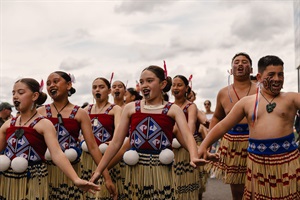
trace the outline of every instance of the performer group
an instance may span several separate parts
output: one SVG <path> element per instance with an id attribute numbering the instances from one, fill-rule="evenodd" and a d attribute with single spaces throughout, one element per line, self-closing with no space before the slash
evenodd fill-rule
<path id="1" fill-rule="evenodd" d="M 294 127 L 295 116 L 300 108 L 300 94 L 293 92 L 283 92 L 284 74 L 284 63 L 278 56 L 268 55 L 261 57 L 258 62 L 258 72 L 256 76 L 252 76 L 253 71 L 251 58 L 247 53 L 241 52 L 232 57 L 228 84 L 219 90 L 216 99 L 214 112 L 211 109 L 212 103 L 209 99 L 204 102 L 205 111 L 200 110 L 195 103 L 196 95 L 192 87 L 192 75 L 188 77 L 178 73 L 172 78 L 168 73 L 166 63 L 161 67 L 153 64 L 142 69 L 136 87 L 129 87 L 120 80 L 113 80 L 113 73 L 109 80 L 105 77 L 94 77 L 91 83 L 93 101 L 78 105 L 72 103 L 70 97 L 76 93 L 75 84 L 75 76 L 63 71 L 53 71 L 44 81 L 39 82 L 31 77 L 18 79 L 12 87 L 12 103 L 4 102 L 0 103 L 0 117 L 2 125 L 0 129 L 0 200 L 50 199 L 99 200 L 121 199 L 130 200 L 198 200 L 206 190 L 208 178 L 218 178 L 230 186 L 233 200 L 250 199 L 300 199 L 300 155 Z M 18 112 L 16 116 L 11 116 L 12 106 Z M 45 105 L 48 95 L 53 102 Z M 169 91 L 175 100 L 170 102 Z"/>

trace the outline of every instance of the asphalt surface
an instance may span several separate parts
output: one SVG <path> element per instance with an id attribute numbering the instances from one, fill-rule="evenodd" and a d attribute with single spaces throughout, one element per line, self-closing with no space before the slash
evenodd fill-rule
<path id="1" fill-rule="evenodd" d="M 231 200 L 232 198 L 232 197 L 229 184 L 224 184 L 221 180 L 214 178 L 209 178 L 206 187 L 206 191 L 203 193 L 202 200 Z"/>

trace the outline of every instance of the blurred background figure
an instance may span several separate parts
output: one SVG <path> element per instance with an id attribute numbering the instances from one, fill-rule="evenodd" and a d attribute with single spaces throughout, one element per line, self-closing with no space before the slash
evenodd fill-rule
<path id="1" fill-rule="evenodd" d="M 214 111 L 211 110 L 211 101 L 209 100 L 205 100 L 204 103 L 205 110 L 205 114 L 207 119 L 207 124 L 209 127 L 209 124 L 213 116 L 214 112 Z M 211 148 L 211 153 L 216 153 L 218 149 L 220 141 L 219 139 L 218 141 L 213 144 Z M 216 177 L 215 173 L 211 172 L 210 178 L 214 178 Z"/>
<path id="2" fill-rule="evenodd" d="M 122 109 L 125 105 L 124 101 L 124 97 L 126 92 L 126 88 L 125 84 L 121 81 L 117 80 L 116 82 L 115 80 L 111 86 L 111 94 L 113 97 L 114 104 L 115 104 L 121 107 Z"/>
<path id="3" fill-rule="evenodd" d="M 0 105 L 0 128 L 4 123 L 4 122 L 10 118 L 11 116 L 12 111 L 12 107 L 15 107 L 7 102 L 2 102 Z"/>
<path id="4" fill-rule="evenodd" d="M 129 103 L 133 101 L 140 100 L 142 99 L 142 97 L 138 91 L 134 88 L 130 87 L 132 88 L 128 88 L 125 94 L 124 98 L 125 104 Z"/>
<path id="5" fill-rule="evenodd" d="M 11 105 L 7 102 L 2 102 L 0 105 L 0 128 L 4 123 L 5 121 L 9 119 L 12 115 L 11 112 L 12 114 L 12 109 L 13 105 Z M 1 150 L 0 155 L 3 154 L 3 150 L 2 152 Z"/>
<path id="6" fill-rule="evenodd" d="M 187 100 L 193 102 L 196 100 L 196 93 L 192 90 L 190 88 L 190 90 L 187 95 Z"/>
<path id="7" fill-rule="evenodd" d="M 210 122 L 214 113 L 215 112 L 211 110 L 211 101 L 209 100 L 205 100 L 204 104 L 205 110 L 205 114 L 208 121 L 209 122 Z"/>
<path id="8" fill-rule="evenodd" d="M 253 75 L 250 75 L 250 80 L 255 83 L 257 83 L 257 77 Z"/>

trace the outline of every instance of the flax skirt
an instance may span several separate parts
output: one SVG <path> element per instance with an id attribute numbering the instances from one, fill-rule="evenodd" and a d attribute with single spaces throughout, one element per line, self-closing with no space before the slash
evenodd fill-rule
<path id="1" fill-rule="evenodd" d="M 126 170 L 125 166 L 127 165 L 125 163 L 122 159 L 119 163 L 109 170 L 110 175 L 116 187 L 118 194 L 118 199 L 121 200 L 125 199 L 124 187 L 125 179 Z"/>
<path id="2" fill-rule="evenodd" d="M 41 163 L 42 164 L 36 164 L 28 167 L 28 169 L 23 173 L 14 173 L 11 168 L 4 172 L 0 172 L 0 199 L 13 200 L 21 200 L 42 199 L 47 200 L 49 195 L 48 190 L 48 173 L 47 168 L 45 164 Z"/>
<path id="3" fill-rule="evenodd" d="M 179 148 L 177 149 L 173 149 L 174 155 L 175 155 L 173 167 L 174 167 L 174 183 L 175 193 L 176 199 L 180 200 L 193 199 L 198 199 L 199 195 L 201 196 L 202 193 L 205 192 L 208 175 L 205 170 L 203 166 L 199 166 L 195 168 L 190 165 L 190 159 L 189 152 L 183 148 Z M 202 140 L 198 135 L 194 135 L 197 145 L 200 145 Z"/>
<path id="4" fill-rule="evenodd" d="M 218 162 L 211 162 L 205 166 L 206 171 L 211 171 L 215 173 L 217 178 L 222 179 L 224 183 L 229 184 L 243 184 L 245 183 L 247 168 L 246 169 L 247 163 L 247 157 L 248 153 L 247 151 L 248 145 L 248 141 L 249 135 L 232 135 L 227 133 L 223 136 L 218 152 L 220 154 L 220 158 Z"/>
<path id="5" fill-rule="evenodd" d="M 124 182 L 125 172 L 121 171 L 126 168 L 124 168 L 124 163 L 120 162 L 109 171 L 112 180 L 115 185 L 118 192 L 118 199 L 124 199 Z M 97 167 L 97 166 L 89 153 L 85 152 L 82 152 L 81 169 L 81 174 L 82 174 L 81 178 L 85 180 L 89 180 L 91 177 L 92 173 Z M 96 194 L 89 193 L 85 193 L 83 199 L 104 200 L 106 200 L 111 199 L 110 194 L 105 185 L 105 180 L 103 176 L 102 175 L 98 183 L 100 186 L 101 190 L 96 192 Z"/>
<path id="6" fill-rule="evenodd" d="M 174 183 L 176 199 L 198 199 L 200 188 L 200 172 L 197 168 L 193 168 L 190 164 L 190 159 L 189 152 L 183 148 L 179 148 L 177 149 L 173 149 L 174 155 L 175 155 L 174 162 Z"/>
<path id="7" fill-rule="evenodd" d="M 47 166 L 49 174 L 49 198 L 51 199 L 60 200 L 64 200 L 66 199 L 71 200 L 75 200 L 82 199 L 82 196 L 83 192 L 77 187 L 74 184 L 58 167 L 51 162 L 48 162 Z M 73 168 L 80 178 L 80 162 L 76 162 L 78 163 L 72 164 Z"/>
<path id="8" fill-rule="evenodd" d="M 125 192 L 125 198 L 132 200 L 141 200 L 139 199 L 148 200 L 175 200 L 174 194 L 172 172 L 172 164 L 168 165 L 164 165 L 160 163 L 159 158 L 158 160 L 159 155 L 155 154 L 147 154 L 139 153 L 139 161 L 136 165 L 132 166 L 126 165 L 125 169 L 126 171 L 124 188 Z"/>
<path id="9" fill-rule="evenodd" d="M 298 149 L 291 152 L 273 155 L 262 156 L 249 153 L 248 159 L 247 170 L 247 177 L 245 187 L 244 195 L 244 199 L 249 200 L 251 199 L 251 195 L 254 195 L 255 199 L 265 200 L 278 199 L 293 200 L 300 199 L 300 155 Z"/>

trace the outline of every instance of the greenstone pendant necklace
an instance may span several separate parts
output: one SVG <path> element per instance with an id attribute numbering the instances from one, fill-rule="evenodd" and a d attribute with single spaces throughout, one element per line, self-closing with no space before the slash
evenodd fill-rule
<path id="1" fill-rule="evenodd" d="M 275 95 L 277 96 L 273 97 L 271 101 L 268 100 L 262 93 L 263 92 L 260 92 L 262 96 L 268 103 L 266 106 L 266 109 L 268 113 L 274 112 L 273 111 L 276 106 L 276 103 L 272 101 L 279 95 Z"/>

